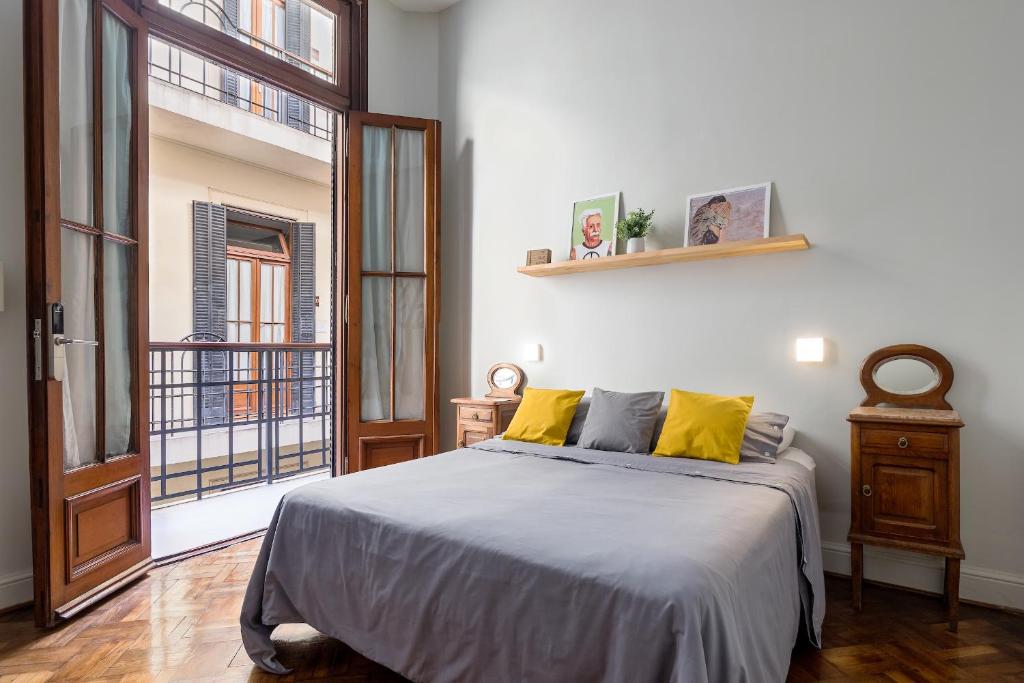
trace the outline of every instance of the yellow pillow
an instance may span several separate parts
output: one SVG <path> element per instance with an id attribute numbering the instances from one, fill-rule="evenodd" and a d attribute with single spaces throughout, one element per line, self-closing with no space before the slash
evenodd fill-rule
<path id="1" fill-rule="evenodd" d="M 733 464 L 738 463 L 746 425 L 754 400 L 753 396 L 727 397 L 689 392 L 672 389 L 665 423 L 653 455 L 683 457 L 717 461 Z"/>
<path id="2" fill-rule="evenodd" d="M 558 390 L 526 388 L 520 405 L 503 437 L 507 440 L 515 440 L 557 446 L 563 446 L 578 404 L 585 391 Z"/>

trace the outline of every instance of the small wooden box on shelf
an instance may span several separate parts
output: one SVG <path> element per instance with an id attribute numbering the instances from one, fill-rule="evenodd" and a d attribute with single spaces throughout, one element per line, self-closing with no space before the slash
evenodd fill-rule
<path id="1" fill-rule="evenodd" d="M 500 363 L 491 367 L 487 374 L 487 380 L 490 390 L 484 398 L 455 398 L 450 401 L 456 406 L 456 432 L 457 448 L 463 448 L 496 436 L 506 430 L 521 402 L 521 397 L 518 392 L 525 382 L 525 373 L 518 366 L 508 363 Z"/>
<path id="2" fill-rule="evenodd" d="M 864 402 L 847 416 L 851 426 L 851 524 L 848 540 L 851 545 L 851 568 L 854 607 L 861 609 L 863 568 L 863 544 L 869 544 L 942 556 L 945 560 L 944 594 L 950 631 L 958 631 L 960 561 L 965 557 L 960 538 L 959 501 L 959 432 L 964 423 L 944 398 L 954 379 L 951 364 L 938 352 L 919 345 L 899 345 L 881 349 L 865 359 L 860 379 L 868 395 Z M 876 380 L 886 363 L 909 360 L 921 362 L 935 373 L 930 385 L 916 389 L 901 387 L 898 394 L 880 387 Z M 890 372 L 898 378 L 901 371 Z"/>

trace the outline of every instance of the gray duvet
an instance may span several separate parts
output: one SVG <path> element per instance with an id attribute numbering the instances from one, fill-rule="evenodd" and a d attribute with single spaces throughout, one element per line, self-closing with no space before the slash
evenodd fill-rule
<path id="1" fill-rule="evenodd" d="M 271 633 L 278 623 L 306 623 L 414 681 L 526 682 L 531 681 L 783 681 L 786 677 L 792 648 L 802 627 L 818 646 L 825 602 L 813 473 L 795 462 L 734 465 L 491 440 L 474 447 L 304 486 L 284 496 L 268 530 L 244 600 L 241 621 L 244 648 L 255 663 L 268 672 L 288 673 L 276 658 Z"/>

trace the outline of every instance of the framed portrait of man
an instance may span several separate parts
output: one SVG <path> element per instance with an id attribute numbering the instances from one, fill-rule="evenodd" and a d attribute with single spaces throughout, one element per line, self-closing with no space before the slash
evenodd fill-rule
<path id="1" fill-rule="evenodd" d="M 580 260 L 598 258 L 615 255 L 617 246 L 615 235 L 615 227 L 619 217 L 620 192 L 577 201 L 574 205 L 569 260 Z"/>

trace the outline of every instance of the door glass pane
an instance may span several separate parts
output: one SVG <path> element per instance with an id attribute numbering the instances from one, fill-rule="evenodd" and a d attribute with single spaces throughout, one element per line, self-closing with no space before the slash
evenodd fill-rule
<path id="1" fill-rule="evenodd" d="M 397 263 L 396 270 L 407 272 L 424 272 L 425 202 L 424 131 L 398 129 L 396 136 L 397 173 L 396 180 L 396 239 Z"/>
<path id="2" fill-rule="evenodd" d="M 242 321 L 250 321 L 252 318 L 252 267 L 251 262 L 245 261 L 240 261 L 238 266 L 239 268 L 239 294 L 238 298 L 239 304 L 239 315 L 238 319 Z"/>
<path id="3" fill-rule="evenodd" d="M 72 469 L 98 461 L 96 445 L 96 363 L 97 347 L 76 344 L 63 346 L 66 356 L 66 370 L 61 389 L 63 393 L 64 441 L 65 469 Z M 95 279 L 94 237 L 66 228 L 61 230 L 61 287 L 64 310 L 64 333 L 67 337 L 86 340 L 96 340 Z"/>
<path id="4" fill-rule="evenodd" d="M 105 450 L 107 455 L 119 455 L 128 452 L 130 445 L 132 414 L 132 347 L 130 335 L 130 324 L 131 260 L 134 256 L 134 247 L 105 240 L 103 244 L 103 271 L 104 303 L 103 322 L 104 330 L 103 349 L 104 353 L 105 435 Z M 67 268 L 66 262 L 61 266 Z"/>
<path id="5" fill-rule="evenodd" d="M 362 207 L 363 222 L 362 231 L 362 267 L 364 271 L 391 271 L 392 174 L 391 153 L 391 128 L 364 126 L 363 131 Z"/>
<path id="6" fill-rule="evenodd" d="M 59 0 L 59 67 L 60 171 L 61 216 L 65 219 L 88 225 L 93 225 L 93 162 L 92 41 L 93 29 L 91 0 Z"/>
<path id="7" fill-rule="evenodd" d="M 397 278 L 396 289 L 395 391 L 395 419 L 423 419 L 425 399 L 424 390 L 425 372 L 424 335 L 425 293 L 425 278 Z"/>
<path id="8" fill-rule="evenodd" d="M 132 98 L 130 70 L 131 58 L 129 29 L 111 14 L 105 11 L 103 22 L 102 88 L 103 92 L 103 226 L 105 231 L 125 235 L 131 234 L 130 214 L 131 200 L 131 163 Z"/>
<path id="9" fill-rule="evenodd" d="M 361 383 L 361 420 L 367 421 L 390 420 L 390 412 L 391 330 L 391 279 L 386 277 L 362 277 Z"/>
<path id="10" fill-rule="evenodd" d="M 222 8 L 225 4 L 223 0 L 160 0 L 160 4 L 181 13 L 214 29 L 233 36 L 239 40 L 279 59 L 285 60 L 297 67 L 332 83 L 336 81 L 334 52 L 336 19 L 334 15 L 313 0 L 293 0 L 301 11 L 292 14 L 298 25 L 288 27 L 283 2 L 279 3 L 272 0 L 258 0 L 260 26 L 256 26 L 248 0 L 240 0 L 237 26 L 232 23 Z M 289 31 L 301 37 L 299 44 L 290 51 L 286 51 L 284 37 Z M 275 14 L 277 26 L 275 31 Z"/>
<path id="11" fill-rule="evenodd" d="M 273 322 L 277 323 L 285 323 L 285 302 L 286 298 L 284 273 L 286 269 L 282 266 L 276 266 L 273 268 L 274 278 L 273 282 L 274 312 Z"/>
<path id="12" fill-rule="evenodd" d="M 260 287 L 259 318 L 262 323 L 268 323 L 272 322 L 272 297 L 273 277 L 271 266 L 266 264 L 260 264 Z M 265 342 L 270 341 L 270 337 L 263 337 L 261 332 L 261 341 Z"/>
<path id="13" fill-rule="evenodd" d="M 239 302 L 239 264 L 237 260 L 231 259 L 227 259 L 227 307 L 226 316 L 227 320 L 238 320 Z M 229 336 L 229 341 L 233 341 Z"/>
<path id="14" fill-rule="evenodd" d="M 227 332 L 226 342 L 238 342 L 238 323 L 234 322 L 228 322 L 226 328 Z"/>

